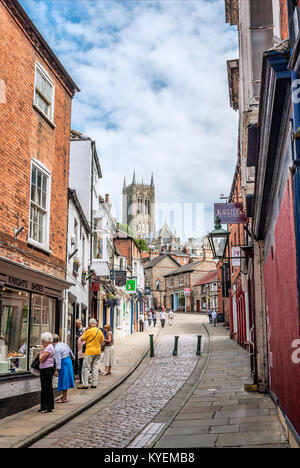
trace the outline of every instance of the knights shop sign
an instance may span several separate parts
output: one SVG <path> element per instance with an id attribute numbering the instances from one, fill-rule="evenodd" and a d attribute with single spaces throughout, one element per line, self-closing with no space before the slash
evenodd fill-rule
<path id="1" fill-rule="evenodd" d="M 132 279 L 127 279 L 126 284 L 126 291 L 127 293 L 131 293 L 135 294 L 137 291 L 137 282 L 136 278 Z"/>
<path id="2" fill-rule="evenodd" d="M 219 204 L 214 204 L 214 220 L 217 216 L 221 219 L 221 224 L 238 224 L 242 223 L 247 222 L 247 217 L 242 203 L 221 203 Z"/>

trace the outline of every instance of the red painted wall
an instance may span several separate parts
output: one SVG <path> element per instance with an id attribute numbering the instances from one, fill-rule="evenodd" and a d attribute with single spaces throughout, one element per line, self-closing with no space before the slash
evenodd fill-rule
<path id="1" fill-rule="evenodd" d="M 300 364 L 293 363 L 292 355 L 295 350 L 292 346 L 293 341 L 299 339 L 298 290 L 297 282 L 295 234 L 293 204 L 292 177 L 288 181 L 276 225 L 274 235 L 273 252 L 271 251 L 266 262 L 264 271 L 265 279 L 266 298 L 268 325 L 269 350 L 270 386 L 272 391 L 279 399 L 281 405 L 297 431 L 300 435 Z"/>

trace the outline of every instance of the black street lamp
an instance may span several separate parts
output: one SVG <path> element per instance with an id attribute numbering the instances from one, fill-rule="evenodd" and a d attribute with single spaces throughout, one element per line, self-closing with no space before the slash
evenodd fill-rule
<path id="1" fill-rule="evenodd" d="M 215 220 L 215 228 L 212 232 L 208 234 L 208 237 L 213 255 L 214 258 L 218 258 L 220 259 L 224 258 L 228 244 L 228 240 L 229 238 L 230 232 L 223 229 L 222 228 L 221 223 L 221 219 L 217 216 Z"/>

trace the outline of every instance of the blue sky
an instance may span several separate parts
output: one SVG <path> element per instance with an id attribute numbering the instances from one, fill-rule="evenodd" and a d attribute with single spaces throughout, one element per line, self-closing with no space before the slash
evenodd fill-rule
<path id="1" fill-rule="evenodd" d="M 237 58 L 237 32 L 225 24 L 224 0 L 163 0 L 159 1 L 141 0 L 21 0 L 22 5 L 82 91 L 73 100 L 72 127 L 95 139 L 100 156 L 103 174 L 102 184 L 103 194 L 110 193 L 114 208 L 114 214 L 119 217 L 119 207 L 124 175 L 130 183 L 134 168 L 138 180 L 149 183 L 153 171 L 158 203 L 203 203 L 205 208 L 205 231 L 213 226 L 212 204 L 217 202 L 220 194 L 229 192 L 236 160 L 237 144 L 237 114 L 229 108 L 229 97 L 226 68 L 226 60 Z M 184 232 L 186 238 L 196 233 Z M 181 226 L 177 226 L 177 231 L 181 234 Z"/>

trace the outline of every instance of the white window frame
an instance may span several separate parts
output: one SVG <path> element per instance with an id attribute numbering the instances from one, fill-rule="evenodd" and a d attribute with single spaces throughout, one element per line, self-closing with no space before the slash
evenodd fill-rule
<path id="1" fill-rule="evenodd" d="M 34 94 L 34 102 L 33 100 L 34 105 L 39 111 L 50 123 L 54 125 L 54 115 L 55 93 L 55 85 L 53 81 L 48 73 L 45 69 L 40 63 L 36 61 L 35 64 L 35 73 Z M 52 97 L 51 104 L 49 101 L 47 97 L 39 90 L 39 94 L 41 94 L 42 98 L 46 100 L 51 106 L 51 115 L 49 116 L 39 107 L 36 101 L 37 88 L 37 70 L 39 71 L 52 87 Z"/>
<path id="2" fill-rule="evenodd" d="M 32 246 L 38 248 L 47 252 L 51 254 L 52 252 L 49 245 L 50 231 L 50 221 L 51 197 L 51 173 L 45 165 L 40 161 L 32 157 L 30 169 L 30 187 L 29 210 L 29 223 L 28 236 L 27 243 Z M 32 198 L 32 188 L 31 190 L 32 182 L 32 170 L 34 166 L 38 171 L 42 172 L 45 177 L 47 177 L 47 185 L 46 208 L 45 210 L 46 214 L 45 220 L 46 218 L 44 233 L 44 239 L 43 244 L 34 239 L 30 237 L 31 216 Z"/>

